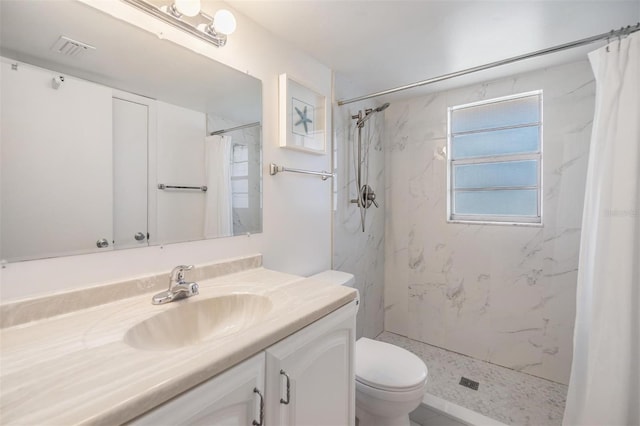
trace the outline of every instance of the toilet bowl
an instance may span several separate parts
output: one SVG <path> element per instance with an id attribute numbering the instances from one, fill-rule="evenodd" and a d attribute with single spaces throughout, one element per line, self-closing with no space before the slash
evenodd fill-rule
<path id="1" fill-rule="evenodd" d="M 427 368 L 423 361 L 415 355 L 405 349 L 386 343 L 365 338 L 361 338 L 356 342 L 355 355 L 356 385 L 356 415 L 360 426 L 372 426 L 376 425 L 395 426 L 409 426 L 409 413 L 418 407 L 424 395 L 427 378 Z"/>
<path id="2" fill-rule="evenodd" d="M 356 415 L 359 426 L 410 426 L 409 413 L 418 407 L 424 395 L 427 379 L 427 367 L 421 359 L 412 353 L 402 348 L 386 343 L 360 337 L 355 344 L 356 400 Z M 339 271 L 326 271 L 311 277 L 315 279 L 340 285 L 353 286 L 354 280 L 354 275 Z"/>

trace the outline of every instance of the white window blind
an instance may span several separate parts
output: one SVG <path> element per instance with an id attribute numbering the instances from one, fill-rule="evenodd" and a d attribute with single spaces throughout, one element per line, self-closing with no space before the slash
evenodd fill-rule
<path id="1" fill-rule="evenodd" d="M 541 197 L 542 183 L 542 91 L 522 94 L 448 108 L 448 117 L 448 189 L 448 220 L 467 222 L 542 223 Z"/>
<path id="2" fill-rule="evenodd" d="M 232 204 L 233 208 L 249 208 L 249 200 L 248 195 L 249 191 L 248 182 L 248 148 L 246 145 L 238 144 L 234 144 L 232 150 L 231 178 L 232 192 Z"/>

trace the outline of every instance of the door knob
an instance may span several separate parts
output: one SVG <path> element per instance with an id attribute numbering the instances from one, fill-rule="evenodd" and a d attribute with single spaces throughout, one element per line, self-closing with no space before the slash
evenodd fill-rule
<path id="1" fill-rule="evenodd" d="M 105 248 L 109 246 L 109 243 L 107 239 L 104 238 L 97 240 L 96 244 L 98 248 Z"/>
<path id="2" fill-rule="evenodd" d="M 134 237 L 136 241 L 144 241 L 146 237 L 144 233 L 140 232 L 137 232 Z"/>

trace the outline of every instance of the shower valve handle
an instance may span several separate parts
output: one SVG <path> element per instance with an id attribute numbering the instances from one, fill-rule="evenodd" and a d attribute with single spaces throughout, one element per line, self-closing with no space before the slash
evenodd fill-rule
<path id="1" fill-rule="evenodd" d="M 370 201 L 374 204 L 376 208 L 379 208 L 379 206 L 376 200 L 374 199 L 376 198 L 375 193 L 371 192 L 366 195 L 366 201 Z"/>
<path id="2" fill-rule="evenodd" d="M 380 208 L 376 200 L 376 196 L 374 190 L 370 186 L 366 184 L 362 186 L 360 193 L 360 197 L 362 201 L 363 207 L 369 208 L 372 203 L 374 204 L 376 208 Z"/>

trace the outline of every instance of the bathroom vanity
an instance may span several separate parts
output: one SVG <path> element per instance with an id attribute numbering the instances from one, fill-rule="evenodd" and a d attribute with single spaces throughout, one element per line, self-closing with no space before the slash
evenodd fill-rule
<path id="1" fill-rule="evenodd" d="M 263 269 L 257 256 L 248 263 L 246 259 L 197 267 L 192 278 L 200 284 L 200 295 L 159 306 L 151 304 L 151 295 L 167 283 L 168 273 L 90 288 L 82 291 L 2 305 L 0 418 L 3 424 L 160 424 L 266 424 L 354 424 L 355 407 L 353 355 L 357 306 L 357 291 L 315 280 Z M 111 301 L 124 285 L 136 288 L 138 294 Z M 58 315 L 43 318 L 37 307 L 58 305 Z M 76 305 L 85 309 L 71 310 L 63 307 Z M 253 266 L 240 272 L 238 265 Z M 36 321 L 26 322 L 31 312 Z"/>

